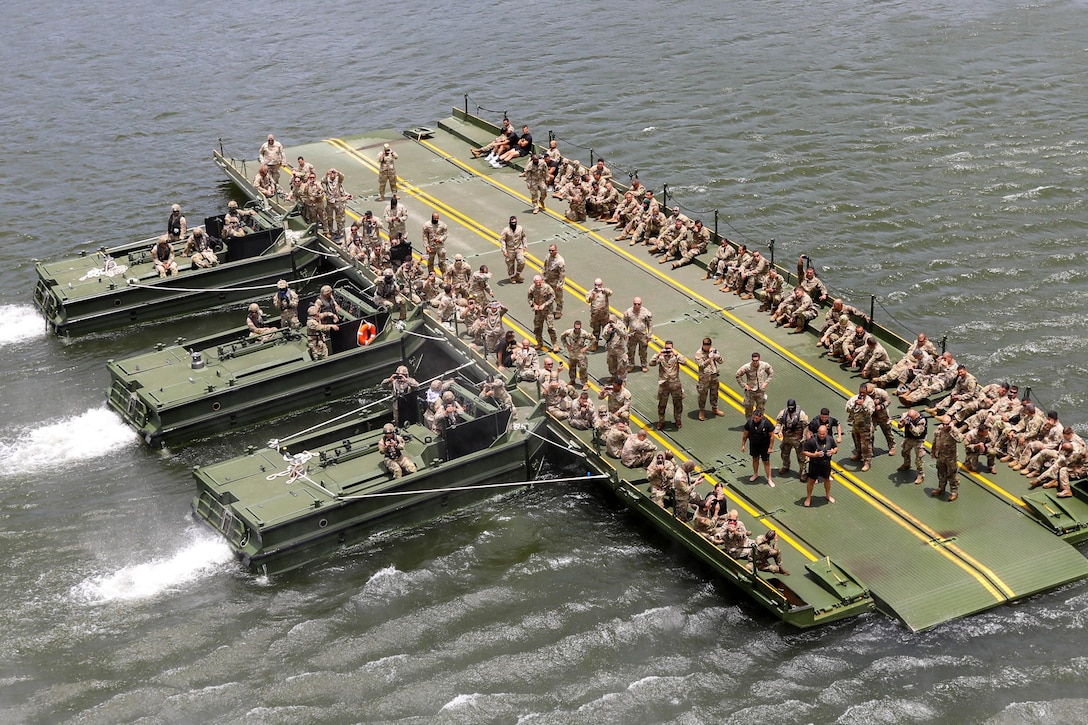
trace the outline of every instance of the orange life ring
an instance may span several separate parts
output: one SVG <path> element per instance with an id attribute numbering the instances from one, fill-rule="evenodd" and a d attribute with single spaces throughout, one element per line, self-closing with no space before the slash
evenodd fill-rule
<path id="1" fill-rule="evenodd" d="M 358 331 L 357 339 L 360 346 L 368 346 L 373 340 L 377 333 L 377 329 L 375 325 L 365 321 L 360 324 Z"/>

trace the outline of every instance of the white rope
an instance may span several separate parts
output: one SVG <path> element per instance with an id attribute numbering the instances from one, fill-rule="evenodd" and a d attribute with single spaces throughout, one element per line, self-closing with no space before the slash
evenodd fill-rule
<path id="1" fill-rule="evenodd" d="M 338 500 L 353 500 L 377 497 L 409 496 L 420 494 L 437 493 L 496 488 L 520 487 L 542 483 L 561 483 L 590 480 L 606 479 L 610 477 L 602 473 L 584 476 L 563 478 L 489 484 L 485 484 L 474 486 L 466 486 L 387 492 L 381 492 L 351 496 L 339 496 Z"/>
<path id="2" fill-rule="evenodd" d="M 294 482 L 300 476 L 305 475 L 305 464 L 315 455 L 307 450 L 294 455 L 283 454 L 283 458 L 288 464 L 287 470 L 274 473 L 266 476 L 266 480 L 272 481 L 279 477 L 288 476 L 287 484 Z"/>

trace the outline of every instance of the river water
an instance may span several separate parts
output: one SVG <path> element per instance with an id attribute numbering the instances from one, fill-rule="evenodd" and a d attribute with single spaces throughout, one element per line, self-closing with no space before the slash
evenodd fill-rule
<path id="1" fill-rule="evenodd" d="M 222 546 L 189 519 L 190 470 L 269 437 L 256 430 L 176 451 L 147 451 L 104 407 L 105 359 L 223 326 L 214 317 L 68 341 L 48 338 L 30 304 L 33 262 L 156 232 L 171 202 L 182 203 L 191 220 L 223 209 L 230 190 L 209 158 L 220 139 L 229 153 L 250 158 L 270 130 L 288 145 L 364 130 L 431 124 L 469 94 L 470 110 L 556 132 L 569 155 L 603 155 L 616 171 L 637 170 L 652 189 L 667 184 L 679 202 L 737 241 L 775 242 L 780 261 L 807 252 L 833 287 L 864 307 L 874 294 L 876 317 L 908 337 L 922 330 L 947 344 L 981 379 L 1011 378 L 1087 433 L 1085 193 L 1088 188 L 1088 8 L 1081 2 L 799 0 L 795 2 L 590 2 L 571 6 L 405 0 L 395 5 L 225 4 L 193 0 L 86 4 L 10 0 L 0 32 L 3 185 L 0 189 L 0 412 L 0 539 L 5 566 L 0 600 L 0 722 L 796 723 L 1083 722 L 1088 718 L 1085 582 L 915 635 L 879 613 L 807 633 L 784 627 L 662 542 L 639 533 L 631 517 L 589 487 L 547 487 L 500 497 L 415 529 L 381 531 L 365 544 L 287 577 L 268 580 L 242 573 Z"/>

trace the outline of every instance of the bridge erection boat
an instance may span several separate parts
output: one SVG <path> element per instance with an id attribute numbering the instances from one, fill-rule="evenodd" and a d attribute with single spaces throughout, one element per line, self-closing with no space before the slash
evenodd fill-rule
<path id="1" fill-rule="evenodd" d="M 78 335 L 115 329 L 126 325 L 204 311 L 220 305 L 249 300 L 262 295 L 262 288 L 273 289 L 279 278 L 299 276 L 319 258 L 307 248 L 315 238 L 298 214 L 254 202 L 247 208 L 245 235 L 221 238 L 224 215 L 205 218 L 204 231 L 218 247 L 216 266 L 197 268 L 183 255 L 186 239 L 172 244 L 179 273 L 161 279 L 154 268 L 152 252 L 158 237 L 112 247 L 104 247 L 69 259 L 35 263 L 38 278 L 33 299 L 53 334 Z"/>
<path id="2" fill-rule="evenodd" d="M 657 427 L 658 376 L 637 366 L 628 376 L 632 428 L 644 427 L 659 450 L 670 451 L 678 462 L 691 460 L 705 477 L 694 493 L 703 497 L 716 482 L 723 485 L 728 508 L 735 508 L 754 536 L 769 529 L 776 532 L 788 575 L 755 569 L 735 558 L 650 498 L 644 468 L 628 468 L 606 454 L 590 432 L 573 430 L 564 420 L 549 419 L 550 436 L 580 449 L 581 457 L 557 449 L 560 459 L 591 475 L 631 509 L 633 527 L 662 533 L 782 620 L 803 628 L 878 609 L 916 631 L 1056 588 L 1088 576 L 1088 560 L 1071 545 L 1088 538 L 1088 490 L 1083 482 L 1074 483 L 1071 496 L 1059 498 L 1046 489 L 1029 490 L 1025 480 L 1002 464 L 993 473 L 959 469 L 959 501 L 933 496 L 936 477 L 932 463 L 925 463 L 927 485 L 915 484 L 915 471 L 899 471 L 900 458 L 879 447 L 870 467 L 848 459 L 849 436 L 834 465 L 835 504 L 817 496 L 812 506 L 804 506 L 805 487 L 794 470 L 775 476 L 773 488 L 762 476 L 752 480 L 751 459 L 742 451 L 743 393 L 732 376 L 757 351 L 775 370 L 766 411 L 773 416 L 792 398 L 813 417 L 823 407 L 843 419 L 845 402 L 863 381 L 855 370 L 831 362 L 810 331 L 770 325 L 758 301 L 721 293 L 705 279 L 705 255 L 678 269 L 659 265 L 640 248 L 612 239 L 617 230 L 600 220 L 574 221 L 552 207 L 535 214 L 517 163 L 497 168 L 469 153 L 497 136 L 499 126 L 469 113 L 466 106 L 433 125 L 403 131 L 381 130 L 288 148 L 288 157 L 302 155 L 319 169 L 338 168 L 354 198 L 349 214 L 377 205 L 377 154 L 386 143 L 396 152 L 401 201 L 409 208 L 409 234 L 414 238 L 435 211 L 449 227 L 448 255 L 461 254 L 474 268 L 485 263 L 496 273 L 505 266 L 498 239 L 510 216 L 517 215 L 529 241 L 526 275 L 540 271 L 552 243 L 566 260 L 564 328 L 576 319 L 589 320 L 585 298 L 598 276 L 611 291 L 610 312 L 621 317 L 637 295 L 653 313 L 651 354 L 668 340 L 689 359 L 708 336 L 724 357 L 718 390 L 723 416 L 698 417 L 693 409 L 697 373 L 690 363 L 681 369 L 688 404 L 678 426 Z M 252 558 L 258 513 L 240 510 L 225 492 L 201 494 L 216 499 L 203 516 L 230 520 L 217 526 Z M 509 309 L 505 321 L 521 337 L 532 338 L 533 314 L 526 302 L 526 287 L 504 279 L 493 286 L 496 299 Z M 349 494 L 323 483 L 325 494 L 300 478 L 291 485 L 311 487 L 280 497 L 286 506 L 305 501 L 317 510 Z M 248 180 L 254 163 L 216 153 L 216 160 L 247 195 L 255 194 Z M 280 452 L 271 449 L 248 475 L 256 487 L 268 484 L 263 477 L 288 467 Z M 589 390 L 596 393 L 609 378 L 604 344 L 589 357 Z M 869 319 L 856 319 L 896 354 L 906 349 L 906 341 Z M 351 442 L 351 453 L 372 446 L 375 421 L 360 424 L 372 437 Z M 779 267 L 788 289 L 798 280 L 795 270 Z M 242 508 L 256 506 L 266 492 L 248 493 Z M 350 452 L 328 442 L 327 461 Z M 428 443 L 423 432 L 415 443 L 422 463 Z M 536 396 L 535 384 L 520 383 L 522 395 Z M 223 483 L 207 482 L 200 490 L 212 492 Z M 321 455 L 308 461 L 312 479 Z"/>

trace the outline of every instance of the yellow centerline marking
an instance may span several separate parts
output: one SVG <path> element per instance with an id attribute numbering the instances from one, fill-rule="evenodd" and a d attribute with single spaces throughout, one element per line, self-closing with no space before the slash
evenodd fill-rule
<path id="1" fill-rule="evenodd" d="M 844 482 L 846 488 L 918 538 L 928 543 L 938 537 L 929 527 L 868 485 L 837 466 L 840 473 L 850 478 L 856 485 Z M 671 278 L 663 279 L 688 296 L 698 300 L 798 366 L 822 380 L 848 397 L 853 393 L 843 386 L 709 299 Z M 991 571 L 957 547 L 949 545 L 947 549 L 955 549 L 959 557 L 944 548 L 936 549 L 944 556 L 971 575 L 999 600 L 1015 597 L 1014 592 Z M 488 227 L 431 196 L 414 185 L 398 177 L 405 190 L 414 197 L 444 212 L 481 237 L 497 245 L 498 235 Z M 425 140 L 419 140 L 420 144 L 473 176 L 528 203 L 529 198 L 489 176 L 482 175 L 471 167 Z M 544 212 L 565 221 L 655 276 L 662 277 L 660 272 L 626 250 L 617 246 L 583 225 L 569 220 L 546 208 Z M 336 146 L 375 172 L 378 168 L 369 159 L 339 139 L 326 139 L 327 143 Z M 632 416 L 658 442 L 683 460 L 686 456 L 642 421 Z M 720 388 L 726 392 L 725 400 L 739 411 L 740 407 L 736 401 L 741 396 L 729 386 L 720 383 Z M 759 517 L 758 511 L 743 500 L 727 493 L 730 499 L 752 516 Z M 1021 505 L 1025 505 L 984 477 L 974 474 L 980 481 Z M 788 538 L 792 546 L 815 562 L 817 557 L 793 540 Z M 541 270 L 540 260 L 527 253 L 526 258 L 534 269 Z M 568 279 L 568 285 L 584 294 L 584 288 Z M 524 328 L 516 326 L 523 337 L 530 336 Z M 690 377 L 698 378 L 689 366 L 685 370 Z M 996 589 L 986 577 L 992 578 L 1003 591 Z M 976 572 L 969 569 L 967 562 L 976 567 Z"/>

